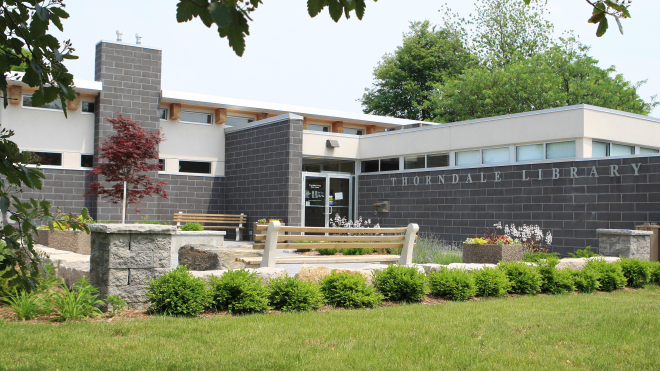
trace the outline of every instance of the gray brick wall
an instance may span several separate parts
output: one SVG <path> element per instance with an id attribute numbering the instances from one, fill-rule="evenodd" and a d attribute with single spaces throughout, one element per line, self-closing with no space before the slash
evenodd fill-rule
<path id="1" fill-rule="evenodd" d="M 165 187 L 169 194 L 169 200 L 158 197 L 145 198 L 140 205 L 129 204 L 127 211 L 127 222 L 141 221 L 144 216 L 149 216 L 149 220 L 171 222 L 175 213 L 181 211 L 185 213 L 203 213 L 216 214 L 223 213 L 225 208 L 224 202 L 223 177 L 211 177 L 180 175 L 159 174 L 156 181 L 164 180 L 169 184 Z M 20 195 L 20 199 L 27 200 L 31 197 L 37 199 L 43 198 L 51 202 L 53 212 L 59 207 L 63 213 L 72 212 L 78 215 L 83 207 L 88 207 L 93 218 L 100 221 L 109 220 L 115 222 L 121 222 L 121 211 L 119 207 L 113 208 L 119 212 L 107 214 L 99 214 L 95 208 L 97 204 L 95 197 L 91 196 L 83 197 L 92 178 L 88 176 L 90 170 L 73 170 L 43 169 L 44 177 L 42 191 L 27 191 Z M 140 214 L 134 211 L 136 207 L 141 210 Z M 100 202 L 107 204 L 106 200 Z"/>
<path id="2" fill-rule="evenodd" d="M 129 117 L 142 123 L 144 128 L 157 129 L 161 126 L 158 114 L 160 100 L 162 51 L 145 47 L 119 44 L 107 42 L 99 42 L 96 46 L 95 80 L 103 82 L 103 88 L 96 100 L 95 115 L 95 156 L 99 156 L 98 147 L 107 137 L 115 133 L 111 124 L 104 120 L 110 118 L 117 114 Z M 117 214 L 121 215 L 121 207 L 99 200 L 96 207 L 98 220 L 114 220 Z M 157 175 L 152 173 L 152 178 Z"/>
<path id="3" fill-rule="evenodd" d="M 246 213 L 250 224 L 261 218 L 282 218 L 285 223 L 292 225 L 301 225 L 302 147 L 302 120 L 287 120 L 249 129 L 226 134 L 226 182 L 225 186 L 226 213 L 231 214 Z"/>
<path id="4" fill-rule="evenodd" d="M 471 169 L 415 172 L 401 174 L 359 175 L 359 213 L 384 226 L 401 226 L 413 222 L 420 223 L 420 232 L 432 232 L 449 241 L 462 241 L 469 236 L 480 235 L 495 223 L 537 224 L 554 232 L 553 251 L 565 254 L 588 245 L 598 247 L 597 228 L 630 229 L 644 222 L 660 222 L 660 156 L 643 157 L 631 158 L 505 166 Z M 373 216 L 373 203 L 382 200 L 390 201 L 390 213 Z M 559 179 L 552 179 L 553 168 L 559 169 Z M 641 163 L 637 177 L 631 164 Z M 611 166 L 616 166 L 619 176 L 611 176 Z M 495 171 L 500 171 L 501 181 L 495 182 Z M 453 185 L 452 178 L 455 173 L 459 176 L 459 182 Z M 577 178 L 571 178 L 571 167 L 576 168 Z M 438 175 L 444 175 L 445 184 L 439 184 Z M 597 177 L 591 175 L 592 166 L 596 168 Z M 538 180 L 538 169 L 542 169 L 542 180 Z M 486 182 L 481 182 L 481 172 L 485 174 Z M 522 180 L 523 169 L 529 180 Z M 466 182 L 470 173 L 473 183 Z M 403 185 L 403 177 L 407 178 L 408 185 Z M 427 176 L 431 177 L 431 184 L 427 184 Z M 414 184 L 416 175 L 420 184 Z"/>

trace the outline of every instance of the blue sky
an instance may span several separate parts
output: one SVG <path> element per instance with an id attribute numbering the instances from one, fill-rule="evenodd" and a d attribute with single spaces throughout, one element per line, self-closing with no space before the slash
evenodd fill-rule
<path id="1" fill-rule="evenodd" d="M 367 11 L 362 22 L 353 17 L 334 23 L 325 12 L 312 19 L 307 14 L 305 0 L 266 0 L 254 14 L 245 54 L 242 58 L 235 56 L 225 39 L 220 39 L 215 30 L 206 28 L 199 20 L 182 24 L 177 23 L 175 17 L 176 0 L 148 1 L 96 1 L 66 0 L 66 9 L 72 15 L 64 24 L 65 32 L 58 37 L 72 40 L 80 60 L 67 62 L 75 77 L 90 80 L 94 79 L 94 45 L 101 40 L 116 40 L 115 30 L 123 30 L 125 42 L 135 42 L 135 33 L 142 33 L 143 44 L 163 49 L 163 89 L 357 112 L 362 111 L 358 100 L 372 81 L 372 70 L 384 54 L 394 51 L 411 21 L 428 19 L 433 23 L 441 23 L 442 17 L 438 11 L 444 2 L 423 0 L 381 0 L 367 3 Z M 600 61 L 600 67 L 614 66 L 628 81 L 649 80 L 638 92 L 646 100 L 660 91 L 660 42 L 655 34 L 656 26 L 655 14 L 660 14 L 660 2 L 635 0 L 631 9 L 632 19 L 623 21 L 625 35 L 620 35 L 614 23 L 604 37 L 596 38 L 594 26 L 586 23 L 591 11 L 587 2 L 572 0 L 549 0 L 550 19 L 555 25 L 555 31 L 559 34 L 564 30 L 574 30 L 582 42 L 592 47 L 590 54 Z M 469 1 L 445 0 L 452 10 L 466 16 L 474 9 Z M 660 108 L 656 108 L 651 116 L 660 117 Z"/>

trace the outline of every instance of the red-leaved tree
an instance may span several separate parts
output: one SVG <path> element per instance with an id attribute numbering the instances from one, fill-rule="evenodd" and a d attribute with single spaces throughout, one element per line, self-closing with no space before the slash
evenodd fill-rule
<path id="1" fill-rule="evenodd" d="M 112 124 L 117 134 L 108 137 L 99 148 L 98 163 L 89 175 L 94 176 L 103 175 L 106 182 L 111 183 L 111 187 L 107 188 L 98 181 L 90 183 L 90 189 L 83 195 L 96 194 L 114 204 L 122 203 L 122 207 L 128 204 L 140 204 L 142 198 L 156 194 L 168 199 L 168 193 L 163 187 L 168 184 L 162 180 L 154 184 L 154 179 L 143 173 L 160 170 L 159 155 L 157 147 L 166 137 L 158 130 L 147 130 L 138 122 L 129 118 L 120 116 L 105 119 Z M 124 184 L 126 184 L 126 199 L 124 199 Z M 136 208 L 137 213 L 141 211 Z"/>

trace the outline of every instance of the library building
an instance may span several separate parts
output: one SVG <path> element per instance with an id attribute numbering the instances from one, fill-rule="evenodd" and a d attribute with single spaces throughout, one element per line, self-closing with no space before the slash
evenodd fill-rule
<path id="1" fill-rule="evenodd" d="M 454 243 L 481 234 L 496 223 L 535 224 L 553 233 L 552 250 L 564 255 L 587 246 L 598 247 L 597 229 L 634 229 L 637 224 L 660 222 L 660 119 L 587 105 L 577 105 L 446 124 L 436 124 L 388 117 L 288 105 L 169 90 L 161 86 L 162 50 L 147 46 L 103 40 L 96 45 L 95 67 L 95 81 L 75 80 L 77 99 L 68 103 L 68 118 L 64 117 L 59 101 L 35 108 L 30 97 L 34 90 L 19 81 L 9 81 L 10 105 L 0 111 L 0 125 L 16 132 L 13 139 L 21 149 L 38 154 L 45 177 L 42 191 L 26 192 L 22 197 L 44 198 L 66 213 L 87 207 L 95 220 L 121 221 L 121 207 L 94 196 L 83 197 L 93 179 L 89 175 L 97 159 L 99 145 L 114 132 L 106 119 L 120 114 L 141 122 L 144 127 L 163 131 L 166 139 L 159 147 L 162 170 L 151 176 L 167 183 L 168 199 L 157 197 L 144 199 L 138 214 L 129 204 L 128 220 L 172 221 L 174 213 L 225 214 L 246 214 L 248 223 L 243 238 L 252 238 L 252 223 L 263 218 L 281 218 L 287 225 L 326 226 L 337 216 L 352 220 L 361 217 L 383 227 L 419 223 L 421 233 L 430 233 Z"/>

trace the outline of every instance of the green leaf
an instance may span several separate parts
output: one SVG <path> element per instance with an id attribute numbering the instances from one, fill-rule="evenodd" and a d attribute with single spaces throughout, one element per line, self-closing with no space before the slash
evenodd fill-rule
<path id="1" fill-rule="evenodd" d="M 336 22 L 338 22 L 342 15 L 343 11 L 343 7 L 339 1 L 335 0 L 328 0 L 328 2 L 329 12 L 332 19 Z"/>
<path id="2" fill-rule="evenodd" d="M 4 215 L 6 214 L 9 207 L 10 203 L 9 199 L 5 196 L 4 195 L 1 199 L 0 197 L 0 212 Z"/>
<path id="3" fill-rule="evenodd" d="M 55 15 L 60 18 L 65 18 L 63 19 L 69 18 L 69 14 L 63 9 L 59 7 L 52 7 L 48 9 Z"/>
<path id="4" fill-rule="evenodd" d="M 596 33 L 597 37 L 601 37 L 604 33 L 605 34 L 608 28 L 608 24 L 607 17 L 604 17 L 600 20 L 598 28 Z"/>
<path id="5" fill-rule="evenodd" d="M 249 27 L 247 23 L 247 20 L 243 14 L 235 10 L 232 10 L 232 23 L 228 27 L 222 28 L 218 27 L 218 31 L 221 37 L 227 36 L 230 46 L 238 56 L 242 56 L 245 49 L 245 35 L 249 35 Z"/>
<path id="6" fill-rule="evenodd" d="M 619 17 L 616 16 L 614 17 L 617 23 L 619 30 L 622 35 L 624 34 L 622 25 L 620 21 Z"/>
<path id="7" fill-rule="evenodd" d="M 48 21 L 50 13 L 48 9 L 46 7 L 42 7 L 40 4 L 36 4 L 35 7 L 35 12 L 38 17 L 43 21 Z"/>
<path id="8" fill-rule="evenodd" d="M 312 18 L 316 16 L 322 11 L 325 6 L 327 6 L 327 0 L 308 0 L 307 5 L 308 9 L 308 13 Z"/>
<path id="9" fill-rule="evenodd" d="M 190 2 L 191 1 L 185 0 L 181 0 L 177 5 L 177 10 L 176 17 L 178 23 L 186 22 L 192 20 L 195 12 L 195 5 Z"/>
<path id="10" fill-rule="evenodd" d="M 211 3 L 208 9 L 210 14 L 214 21 L 219 27 L 223 28 L 228 26 L 232 21 L 232 13 L 231 9 L 222 3 L 221 1 Z"/>
<path id="11" fill-rule="evenodd" d="M 588 20 L 588 23 L 592 23 L 594 24 L 599 23 L 602 18 L 605 17 L 605 13 L 603 12 L 595 12 L 592 17 Z"/>
<path id="12" fill-rule="evenodd" d="M 355 0 L 355 7 L 356 15 L 359 20 L 362 20 L 366 8 L 366 4 L 364 0 Z"/>
<path id="13" fill-rule="evenodd" d="M 43 90 L 37 89 L 32 95 L 32 105 L 35 107 L 39 107 L 45 104 L 46 103 Z"/>

